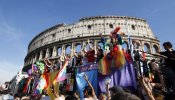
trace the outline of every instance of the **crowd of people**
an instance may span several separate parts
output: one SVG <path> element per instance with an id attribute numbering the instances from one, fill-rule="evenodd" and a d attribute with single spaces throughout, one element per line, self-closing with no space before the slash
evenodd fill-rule
<path id="1" fill-rule="evenodd" d="M 86 47 L 82 47 L 81 52 L 76 52 L 72 51 L 73 55 L 68 54 L 64 56 L 59 56 L 58 61 L 46 59 L 45 58 L 43 63 L 39 62 L 36 62 L 35 65 L 32 65 L 32 72 L 28 74 L 31 77 L 23 82 L 19 82 L 18 86 L 20 87 L 17 94 L 16 93 L 12 99 L 12 97 L 9 99 L 22 100 L 49 100 L 53 99 L 58 100 L 175 100 L 175 67 L 173 67 L 175 64 L 175 52 L 172 48 L 172 43 L 168 42 L 163 43 L 163 46 L 166 51 L 155 54 L 154 55 L 159 57 L 156 59 L 146 59 L 145 56 L 136 51 L 131 52 L 131 50 L 126 50 L 121 47 L 123 43 L 121 36 L 117 33 L 121 28 L 116 28 L 110 35 L 110 43 L 100 34 L 101 40 L 103 47 L 99 46 L 94 46 L 88 41 L 87 43 L 90 49 L 86 50 Z M 51 73 L 59 73 L 63 66 L 65 66 L 69 69 L 73 70 L 74 73 L 76 73 L 78 66 L 86 65 L 88 63 L 94 63 L 98 64 L 98 72 L 102 75 L 107 75 L 111 73 L 114 68 L 118 70 L 122 70 L 126 67 L 126 63 L 133 64 L 133 68 L 135 72 L 135 77 L 134 75 L 136 81 L 135 85 L 137 86 L 134 91 L 119 85 L 113 85 L 112 87 L 110 81 L 105 82 L 105 90 L 99 93 L 95 92 L 95 90 L 87 75 L 83 73 L 83 77 L 87 84 L 87 86 L 83 88 L 82 87 L 84 96 L 83 99 L 80 95 L 80 92 L 75 89 L 70 93 L 68 94 L 64 83 L 58 85 L 58 89 L 55 88 L 55 84 L 53 83 L 53 79 L 47 79 Z M 41 85 L 38 80 L 42 80 L 41 76 L 45 78 L 44 84 L 41 89 L 37 90 L 38 85 Z M 53 94 L 54 98 L 51 98 L 48 92 L 50 88 L 52 94 Z M 1 93 L 2 100 L 5 100 L 3 95 Z M 32 83 L 30 89 L 28 83 Z M 124 77 L 122 81 L 126 81 Z M 36 89 L 32 90 L 33 86 Z M 36 76 L 38 77 L 36 80 Z M 4 95 L 8 93 L 6 92 Z M 56 82 L 59 83 L 59 81 Z M 36 86 L 33 85 L 36 84 Z"/>

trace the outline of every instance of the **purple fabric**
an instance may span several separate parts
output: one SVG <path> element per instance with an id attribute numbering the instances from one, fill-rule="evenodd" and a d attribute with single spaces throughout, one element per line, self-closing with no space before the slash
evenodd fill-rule
<path id="1" fill-rule="evenodd" d="M 132 88 L 136 89 L 136 81 L 135 72 L 133 66 L 133 64 L 126 63 L 124 67 L 125 68 L 120 69 L 116 69 L 116 68 L 111 69 L 112 71 L 112 73 L 111 74 L 107 76 L 103 76 L 99 74 L 98 82 L 99 84 L 100 92 L 106 92 L 105 86 L 105 82 L 106 78 L 107 77 L 111 78 L 110 87 L 115 86 L 119 86 L 127 88 Z"/>
<path id="2" fill-rule="evenodd" d="M 28 75 L 31 75 L 32 73 L 32 69 L 28 70 Z"/>

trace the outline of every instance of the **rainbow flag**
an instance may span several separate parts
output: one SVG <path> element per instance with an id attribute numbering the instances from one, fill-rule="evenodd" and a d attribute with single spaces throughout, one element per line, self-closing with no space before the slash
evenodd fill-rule
<path id="1" fill-rule="evenodd" d="M 109 55 L 107 55 L 100 59 L 99 63 L 98 61 L 98 69 L 99 73 L 103 74 L 101 75 L 106 75 L 110 74 L 111 60 L 108 59 L 110 58 L 106 57 Z"/>
<path id="2" fill-rule="evenodd" d="M 47 84 L 46 80 L 44 76 L 45 75 L 41 75 L 41 77 L 39 78 L 37 86 L 34 94 L 37 95 L 41 94 L 43 89 L 44 89 Z"/>
<path id="3" fill-rule="evenodd" d="M 68 60 L 66 60 L 62 67 L 56 76 L 53 82 L 54 86 L 56 82 L 58 82 L 62 81 L 66 79 L 66 68 L 68 64 Z"/>
<path id="4" fill-rule="evenodd" d="M 27 80 L 27 81 L 23 90 L 23 93 L 27 93 L 28 89 L 30 86 L 29 86 L 31 82 L 31 79 L 30 76 Z"/>

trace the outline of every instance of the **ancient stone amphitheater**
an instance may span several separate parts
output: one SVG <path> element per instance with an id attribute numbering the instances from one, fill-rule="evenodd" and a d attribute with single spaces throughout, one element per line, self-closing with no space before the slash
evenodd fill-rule
<path id="1" fill-rule="evenodd" d="M 88 40 L 89 42 L 93 44 L 93 46 L 100 44 L 100 38 L 99 33 L 101 33 L 108 38 L 109 33 L 119 26 L 121 29 L 119 33 L 120 33 L 124 34 L 122 36 L 125 42 L 125 48 L 128 47 L 128 35 L 130 36 L 132 41 L 134 40 L 136 44 L 139 49 L 151 54 L 160 51 L 160 46 L 159 41 L 154 35 L 150 27 L 146 21 L 146 20 L 138 18 L 133 17 L 121 16 L 94 16 L 96 17 L 91 17 L 81 18 L 79 21 L 72 24 L 67 25 L 63 23 L 61 24 L 56 25 L 47 29 L 40 33 L 32 39 L 33 40 L 29 43 L 27 56 L 25 58 L 25 66 L 31 65 L 33 63 L 38 60 L 43 60 L 44 58 L 48 58 L 53 59 L 57 58 L 59 55 L 72 54 L 73 51 L 79 51 L 81 47 L 86 46 Z M 72 52 L 69 50 L 72 49 Z"/>

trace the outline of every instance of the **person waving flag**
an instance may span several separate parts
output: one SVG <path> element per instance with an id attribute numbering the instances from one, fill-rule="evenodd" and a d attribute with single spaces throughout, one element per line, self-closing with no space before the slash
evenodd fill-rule
<path id="1" fill-rule="evenodd" d="M 53 82 L 54 86 L 56 82 L 58 82 L 62 81 L 66 79 L 66 70 L 68 63 L 68 59 L 66 59 L 62 67 L 58 73 L 57 74 Z"/>

